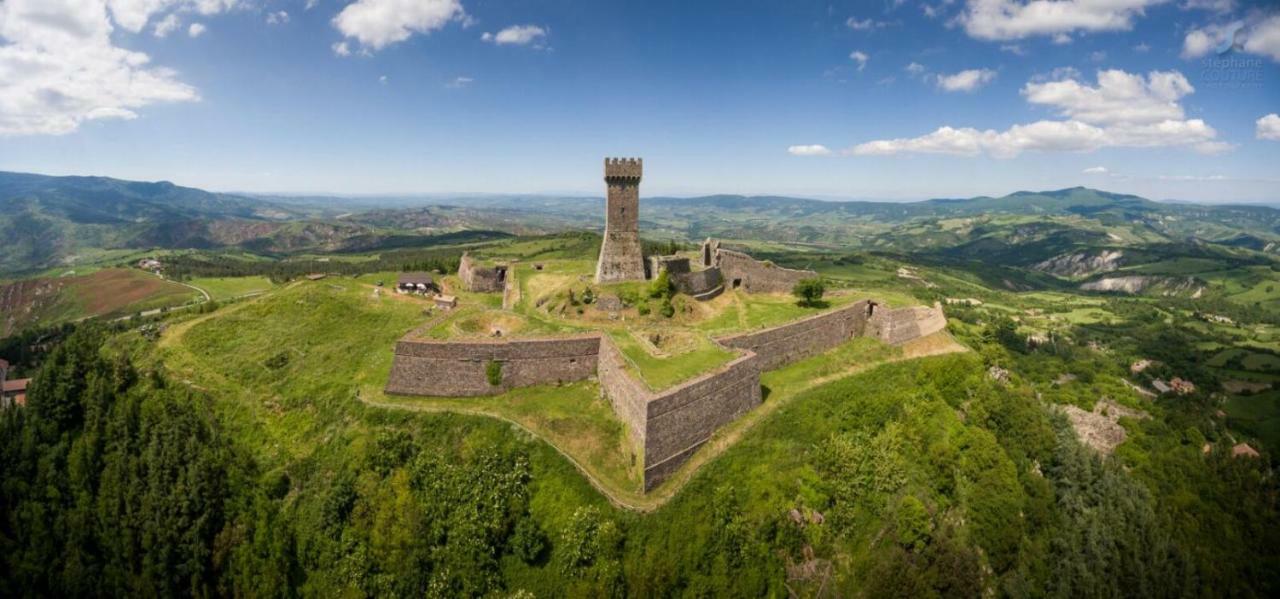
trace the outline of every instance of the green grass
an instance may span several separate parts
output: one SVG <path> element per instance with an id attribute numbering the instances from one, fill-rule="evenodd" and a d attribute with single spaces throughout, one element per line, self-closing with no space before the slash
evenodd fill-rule
<path id="1" fill-rule="evenodd" d="M 623 331 L 615 331 L 610 333 L 612 339 L 631 364 L 634 373 L 651 388 L 655 390 L 664 389 L 709 371 L 734 359 L 737 354 L 723 348 L 704 336 L 697 336 L 697 346 L 692 350 L 665 358 L 652 355 L 630 333 Z"/>
<path id="2" fill-rule="evenodd" d="M 247 303 L 238 304 L 173 327 L 167 333 L 158 356 L 177 377 L 213 394 L 220 411 L 261 453 L 270 464 L 309 454 L 357 399 L 358 389 L 364 386 L 382 387 L 388 378 L 394 341 L 422 320 L 418 306 L 388 298 L 373 298 L 361 284 L 325 280 L 298 284 Z M 282 354 L 287 363 L 272 369 L 267 361 Z"/>
<path id="3" fill-rule="evenodd" d="M 274 287 L 270 280 L 263 276 L 250 276 L 246 277 L 195 278 L 187 282 L 208 292 L 213 300 L 224 300 L 268 291 Z"/>
<path id="4" fill-rule="evenodd" d="M 1224 408 L 1228 415 L 1227 423 L 1231 428 L 1260 439 L 1267 449 L 1273 452 L 1280 448 L 1280 392 L 1271 391 L 1249 396 L 1232 396 L 1226 402 Z"/>

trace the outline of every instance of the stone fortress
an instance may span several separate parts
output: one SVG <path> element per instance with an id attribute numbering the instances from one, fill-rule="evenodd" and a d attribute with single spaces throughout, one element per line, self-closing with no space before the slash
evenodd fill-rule
<path id="1" fill-rule="evenodd" d="M 519 387 L 594 379 L 626 428 L 635 453 L 642 458 L 644 491 L 649 491 L 668 478 L 722 427 L 762 403 L 761 373 L 834 348 L 861 335 L 896 345 L 943 330 L 947 323 L 940 306 L 891 309 L 867 299 L 771 328 L 716 337 L 714 341 L 738 356 L 710 371 L 666 389 L 653 390 L 628 369 L 628 359 L 605 332 L 522 339 L 432 340 L 410 333 L 396 343 L 387 394 L 455 397 L 496 395 Z M 697 270 L 685 256 L 652 256 L 646 265 L 639 246 L 638 189 L 642 168 L 640 159 L 605 159 L 605 179 L 608 185 L 607 223 L 596 272 L 597 283 L 642 280 L 665 270 L 678 291 L 699 299 L 709 299 L 729 289 L 750 293 L 788 293 L 796 281 L 817 276 L 814 271 L 786 269 L 722 247 L 719 241 L 708 239 L 700 248 Z M 458 274 L 469 291 L 508 292 L 512 286 L 506 265 L 487 266 L 465 255 Z M 500 376 L 493 380 L 494 363 Z"/>

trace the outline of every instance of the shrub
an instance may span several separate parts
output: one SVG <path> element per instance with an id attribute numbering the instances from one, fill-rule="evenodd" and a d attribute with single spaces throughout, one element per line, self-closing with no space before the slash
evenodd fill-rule
<path id="1" fill-rule="evenodd" d="M 501 362 L 495 361 L 489 361 L 486 365 L 486 376 L 488 383 L 492 386 L 499 386 L 502 381 L 502 366 Z"/>
<path id="2" fill-rule="evenodd" d="M 646 302 L 638 305 L 637 309 L 640 316 L 648 316 L 651 312 L 651 306 Z"/>
<path id="3" fill-rule="evenodd" d="M 826 287 L 824 281 L 819 278 L 811 278 L 798 281 L 794 286 L 792 292 L 798 299 L 800 304 L 806 306 L 814 306 L 820 301 L 825 293 Z"/>
<path id="4" fill-rule="evenodd" d="M 660 313 L 665 317 L 670 318 L 675 314 L 675 309 L 670 299 L 671 298 L 664 298 L 661 304 L 660 309 Z"/>
<path id="5" fill-rule="evenodd" d="M 653 281 L 650 286 L 649 293 L 650 297 L 655 299 L 664 298 L 669 299 L 674 293 L 674 287 L 670 280 L 669 273 L 664 268 Z"/>

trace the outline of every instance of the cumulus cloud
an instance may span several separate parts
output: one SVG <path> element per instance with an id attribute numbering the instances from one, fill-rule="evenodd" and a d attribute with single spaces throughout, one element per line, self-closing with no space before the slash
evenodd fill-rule
<path id="1" fill-rule="evenodd" d="M 531 45 L 540 46 L 547 34 L 547 29 L 534 25 L 517 25 L 504 28 L 496 33 L 482 33 L 481 40 L 499 45 Z"/>
<path id="2" fill-rule="evenodd" d="M 904 69 L 912 75 L 918 75 L 924 73 L 926 69 L 924 65 L 914 62 L 910 62 Z"/>
<path id="3" fill-rule="evenodd" d="M 826 156 L 832 153 L 826 146 L 817 144 L 811 145 L 793 145 L 788 147 L 788 153 L 797 156 Z"/>
<path id="4" fill-rule="evenodd" d="M 937 75 L 936 82 L 938 88 L 948 92 L 973 92 L 995 79 L 997 74 L 993 69 L 969 69 L 950 75 Z"/>
<path id="5" fill-rule="evenodd" d="M 6 0 L 0 3 L 0 136 L 52 134 L 59 135 L 74 132 L 83 122 L 106 119 L 135 119 L 140 108 L 156 103 L 196 101 L 199 97 L 195 89 L 181 82 L 172 70 L 151 66 L 148 54 L 119 48 L 110 41 L 113 25 L 106 0 Z M 148 19 L 142 18 L 133 31 L 141 31 Z"/>
<path id="6" fill-rule="evenodd" d="M 1254 17 L 1248 20 L 1209 25 L 1191 30 L 1185 35 L 1181 56 L 1188 59 L 1200 57 L 1216 51 L 1234 50 L 1267 57 L 1280 63 L 1280 12 L 1262 17 Z"/>
<path id="7" fill-rule="evenodd" d="M 269 12 L 266 17 L 266 21 L 268 24 L 275 25 L 285 24 L 290 21 L 290 17 L 288 13 L 283 10 L 273 12 Z"/>
<path id="8" fill-rule="evenodd" d="M 242 4 L 241 0 L 95 0 L 92 4 L 106 4 L 110 9 L 111 17 L 115 24 L 133 33 L 140 32 L 153 16 L 166 13 L 171 14 L 176 11 L 190 11 L 206 16 L 218 14 L 235 8 Z M 61 0 L 51 0 L 50 4 L 57 4 Z"/>
<path id="9" fill-rule="evenodd" d="M 160 39 L 166 37 L 181 25 L 181 21 L 177 15 L 171 13 L 156 23 L 153 29 L 153 34 Z"/>
<path id="10" fill-rule="evenodd" d="M 1275 113 L 1271 113 L 1256 120 L 1256 138 L 1263 140 L 1280 141 L 1280 116 Z"/>
<path id="11" fill-rule="evenodd" d="M 1055 43 L 1070 42 L 1069 34 L 1076 32 L 1124 31 L 1132 29 L 1135 18 L 1142 15 L 1146 8 L 1167 2 L 1168 0 L 968 0 L 966 7 L 956 20 L 969 35 L 980 40 L 1005 41 L 1038 36 L 1053 36 Z"/>
<path id="12" fill-rule="evenodd" d="M 206 26 L 200 23 L 192 23 L 188 29 L 188 35 L 193 38 L 199 37 L 205 33 L 207 29 Z"/>
<path id="13" fill-rule="evenodd" d="M 855 51 L 850 54 L 850 58 L 858 64 L 857 68 L 860 72 L 864 69 L 870 57 L 865 53 L 861 51 Z"/>
<path id="14" fill-rule="evenodd" d="M 973 156 L 984 154 L 999 158 L 1011 158 L 1027 151 L 1056 152 L 1085 152 L 1107 147 L 1148 147 L 1183 146 L 1204 153 L 1217 153 L 1230 150 L 1232 146 L 1216 139 L 1218 133 L 1201 119 L 1186 119 L 1179 100 L 1195 90 L 1182 74 L 1175 71 L 1150 73 L 1145 76 L 1116 70 L 1098 72 L 1095 86 L 1076 80 L 1072 71 L 1064 71 L 1068 78 L 1030 81 L 1024 86 L 1021 93 L 1030 103 L 1050 108 L 1065 120 L 1042 120 L 1027 124 L 1017 124 L 1004 131 L 944 126 L 920 137 L 869 141 L 850 148 L 847 152 L 854 155 L 886 155 L 904 153 L 928 153 Z"/>
<path id="15" fill-rule="evenodd" d="M 346 37 L 354 39 L 366 48 L 375 51 L 407 39 L 415 33 L 428 34 L 442 28 L 452 21 L 466 19 L 466 14 L 459 0 L 358 0 L 346 6 L 333 20 L 332 24 Z"/>

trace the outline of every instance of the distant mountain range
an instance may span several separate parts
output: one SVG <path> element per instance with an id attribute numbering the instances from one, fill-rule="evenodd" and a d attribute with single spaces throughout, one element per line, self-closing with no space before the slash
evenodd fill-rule
<path id="1" fill-rule="evenodd" d="M 19 274 L 72 263 L 81 255 L 104 249 L 191 248 L 241 248 L 257 252 L 280 254 L 304 251 L 356 251 L 411 243 L 414 237 L 464 230 L 491 230 L 528 234 L 603 227 L 601 198 L 524 195 L 402 196 L 351 198 L 324 196 L 272 196 L 214 193 L 164 182 L 134 182 L 101 177 L 58 177 L 0 171 L 0 273 Z M 1134 196 L 1079 187 L 1047 192 L 1019 192 L 1000 197 L 941 199 L 907 203 L 816 200 L 781 196 L 716 195 L 690 198 L 648 197 L 642 199 L 642 233 L 648 237 L 697 240 L 708 236 L 779 241 L 908 252 L 933 251 L 978 255 L 1038 243 L 1058 249 L 1157 243 L 1205 242 L 1268 252 L 1280 241 L 1280 210 L 1258 205 L 1232 206 L 1157 202 Z"/>

